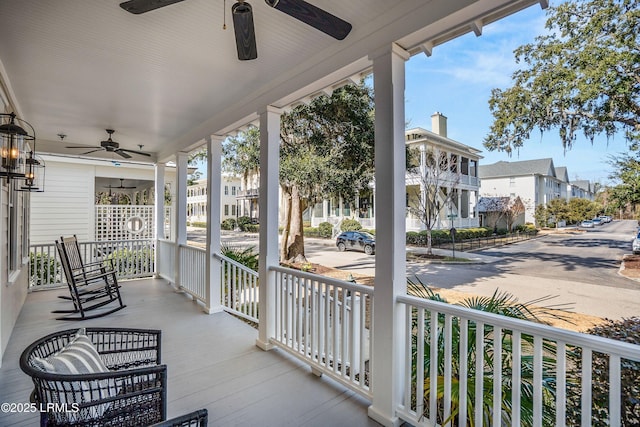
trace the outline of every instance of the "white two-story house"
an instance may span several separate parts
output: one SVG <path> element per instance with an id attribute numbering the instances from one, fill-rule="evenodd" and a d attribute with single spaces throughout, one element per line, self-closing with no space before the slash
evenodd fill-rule
<path id="1" fill-rule="evenodd" d="M 590 190 L 590 184 L 586 185 L 589 190 L 580 191 L 577 182 L 581 182 L 580 186 L 585 186 L 583 181 L 569 182 L 567 167 L 555 167 L 553 160 L 549 158 L 539 159 L 513 162 L 501 161 L 487 165 L 482 165 L 479 169 L 479 174 L 482 182 L 480 192 L 483 197 L 520 197 L 526 208 L 525 221 L 531 223 L 535 223 L 535 208 L 539 205 L 546 205 L 551 200 L 561 198 L 567 200 L 577 197 L 593 200 L 593 194 Z"/>
<path id="2" fill-rule="evenodd" d="M 424 196 L 423 186 L 430 184 L 426 178 L 426 153 L 430 152 L 440 159 L 445 159 L 440 164 L 448 169 L 441 174 L 438 185 L 454 192 L 449 203 L 438 203 L 440 209 L 435 228 L 439 229 L 479 227 L 477 204 L 479 197 L 480 180 L 478 176 L 478 167 L 481 151 L 447 137 L 447 117 L 436 111 L 432 116 L 432 131 L 417 127 L 405 131 L 405 141 L 408 148 L 416 153 L 416 162 L 412 171 L 406 173 L 406 208 L 419 205 L 419 198 Z M 315 206 L 311 213 L 311 223 L 315 226 L 322 222 L 336 223 L 345 218 L 357 218 L 365 228 L 375 228 L 375 203 L 373 197 L 375 183 L 371 183 L 369 188 L 361 192 L 358 198 L 352 204 L 342 199 L 327 200 Z M 407 209 L 406 228 L 412 231 L 424 229 L 425 225 Z"/>

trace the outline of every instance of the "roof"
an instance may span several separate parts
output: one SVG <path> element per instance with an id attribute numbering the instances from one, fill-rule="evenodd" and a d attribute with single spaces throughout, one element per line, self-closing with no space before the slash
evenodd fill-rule
<path id="1" fill-rule="evenodd" d="M 407 144 L 412 144 L 416 143 L 418 144 L 422 141 L 426 140 L 430 142 L 463 152 L 475 159 L 479 159 L 483 157 L 479 154 L 483 151 L 470 146 L 433 132 L 420 127 L 405 130 L 405 139 Z M 408 139 L 406 138 L 411 135 L 416 135 L 418 139 Z"/>
<path id="2" fill-rule="evenodd" d="M 150 162 L 171 160 L 177 152 L 188 152 L 199 147 L 212 135 L 223 137 L 257 120 L 258 114 L 270 108 L 285 109 L 363 77 L 371 71 L 373 60 L 395 47 L 403 54 L 413 55 L 430 52 L 447 41 L 473 31 L 480 32 L 483 26 L 532 5 L 547 5 L 539 0 L 395 0 L 313 0 L 314 5 L 350 23 L 353 29 L 344 40 L 338 40 L 261 1 L 252 2 L 258 57 L 252 61 L 238 61 L 231 14 L 232 2 L 201 0 L 183 1 L 139 15 L 130 14 L 117 5 L 123 0 L 76 1 L 2 0 L 0 4 L 0 88 L 0 106 L 12 109 L 37 130 L 38 152 L 71 153 L 67 145 L 97 145 L 106 138 L 105 129 L 115 129 L 114 139 L 124 148 L 152 153 L 152 157 L 138 160 Z M 108 157 L 109 153 L 97 152 L 90 155 Z M 57 134 L 67 134 L 63 144 Z M 226 18 L 227 30 L 222 29 Z"/>
<path id="3" fill-rule="evenodd" d="M 516 176 L 539 175 L 557 177 L 552 158 L 545 158 L 539 159 L 513 162 L 501 161 L 492 164 L 479 166 L 479 176 L 481 179 Z"/>
<path id="4" fill-rule="evenodd" d="M 586 180 L 577 180 L 571 182 L 572 184 L 573 185 L 586 191 L 590 192 L 591 190 L 592 185 L 590 181 Z"/>

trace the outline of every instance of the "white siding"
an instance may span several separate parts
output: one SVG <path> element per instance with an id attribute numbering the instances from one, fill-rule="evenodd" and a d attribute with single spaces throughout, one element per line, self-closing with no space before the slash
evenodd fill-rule
<path id="1" fill-rule="evenodd" d="M 95 167 L 90 165 L 53 162 L 49 161 L 46 165 L 46 174 L 45 193 L 32 193 L 31 208 L 31 244 L 37 244 L 52 243 L 61 237 L 76 234 L 80 241 L 88 241 L 94 239 L 93 227 L 94 223 L 94 207 Z"/>
<path id="2" fill-rule="evenodd" d="M 542 194 L 536 194 L 536 184 L 537 176 L 529 175 L 527 176 L 506 177 L 492 178 L 482 178 L 480 192 L 482 196 L 492 197 L 501 196 L 519 196 L 526 207 L 525 218 L 525 222 L 535 223 L 534 213 L 536 204 L 544 204 L 544 187 Z"/>

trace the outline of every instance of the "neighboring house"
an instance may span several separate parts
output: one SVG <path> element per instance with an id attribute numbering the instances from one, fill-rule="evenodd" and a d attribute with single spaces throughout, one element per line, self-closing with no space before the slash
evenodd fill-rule
<path id="1" fill-rule="evenodd" d="M 484 197 L 494 197 L 501 196 L 514 197 L 519 196 L 526 207 L 525 222 L 535 223 L 535 208 L 539 205 L 545 205 L 553 199 L 561 198 L 568 200 L 573 197 L 582 197 L 578 193 L 584 198 L 593 200 L 593 192 L 582 192 L 574 191 L 573 187 L 569 181 L 566 167 L 555 167 L 553 160 L 549 158 L 511 162 L 503 161 L 479 167 L 479 174 L 481 181 L 480 195 Z"/>
<path id="2" fill-rule="evenodd" d="M 31 194 L 30 233 L 31 244 L 50 244 L 62 236 L 76 235 L 79 241 L 89 241 L 102 240 L 108 235 L 117 234 L 117 239 L 132 239 L 141 236 L 140 232 L 144 231 L 143 235 L 153 236 L 154 170 L 154 165 L 131 162 L 90 159 L 42 154 L 46 167 L 46 192 Z M 170 188 L 174 187 L 176 169 L 168 167 L 166 171 L 166 185 Z M 127 227 L 127 220 L 124 216 L 133 218 L 136 222 L 135 227 Z M 117 209 L 118 220 L 113 216 Z M 141 207 L 132 211 L 131 206 Z"/>
<path id="3" fill-rule="evenodd" d="M 569 184 L 568 191 L 570 195 L 570 198 L 582 198 L 590 200 L 594 200 L 596 190 L 593 183 L 587 180 L 577 180 L 573 181 Z"/>
<path id="4" fill-rule="evenodd" d="M 187 187 L 187 216 L 190 221 L 195 222 L 207 222 L 207 179 L 202 179 Z M 239 212 L 239 205 L 237 198 L 241 191 L 241 179 L 232 175 L 223 175 L 221 186 L 221 220 L 242 216 Z"/>
<path id="5" fill-rule="evenodd" d="M 478 212 L 480 220 L 480 225 L 486 227 L 511 230 L 516 226 L 525 224 L 525 214 L 526 208 L 519 196 L 514 197 L 503 196 L 499 197 L 481 197 L 478 203 Z"/>
<path id="6" fill-rule="evenodd" d="M 451 202 L 447 207 L 443 202 L 435 229 L 461 228 L 478 227 L 479 223 L 476 206 L 479 196 L 480 181 L 478 177 L 478 167 L 481 151 L 447 137 L 447 118 L 437 111 L 432 116 L 432 132 L 421 128 L 408 129 L 404 134 L 408 148 L 417 150 L 420 154 L 419 164 L 415 165 L 422 174 L 426 174 L 425 153 L 431 150 L 438 159 L 442 156 L 446 159 L 448 175 L 440 184 L 442 188 L 456 192 Z M 347 216 L 358 219 L 365 228 L 375 228 L 375 204 L 373 198 L 373 183 L 369 189 L 363 190 L 352 205 L 357 208 L 352 212 L 351 205 L 340 199 L 326 200 L 316 205 L 311 212 L 311 223 L 315 226 L 321 222 L 336 223 Z M 422 193 L 421 186 L 426 185 L 426 180 L 417 175 L 407 173 L 406 177 L 407 207 L 418 204 Z M 425 228 L 421 221 L 413 215 L 407 214 L 406 230 L 420 230 Z"/>

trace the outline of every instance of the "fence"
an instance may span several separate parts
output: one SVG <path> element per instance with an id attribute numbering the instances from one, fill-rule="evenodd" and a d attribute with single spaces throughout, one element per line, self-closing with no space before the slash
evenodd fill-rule
<path id="1" fill-rule="evenodd" d="M 456 239 L 455 242 L 455 249 L 461 251 L 467 251 L 475 249 L 479 249 L 487 247 L 498 246 L 530 239 L 537 236 L 537 232 L 516 232 L 503 235 L 495 235 L 491 236 L 460 240 Z M 432 248 L 451 249 L 453 248 L 453 243 L 450 237 L 443 238 L 439 237 L 432 237 Z M 423 239 L 422 245 L 426 244 L 426 235 Z"/>

